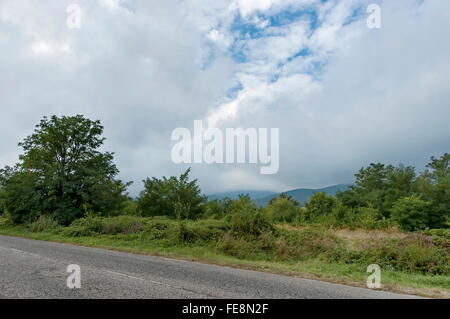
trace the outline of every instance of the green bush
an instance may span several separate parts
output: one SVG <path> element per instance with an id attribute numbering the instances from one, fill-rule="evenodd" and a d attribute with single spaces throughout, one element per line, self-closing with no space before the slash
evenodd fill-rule
<path id="1" fill-rule="evenodd" d="M 127 234 L 136 233 L 140 232 L 144 230 L 145 218 L 133 216 L 127 216 L 119 216 L 106 218 L 98 217 L 87 217 L 74 221 L 71 226 L 85 227 L 85 229 L 93 233 L 114 235 L 117 234 Z"/>
<path id="2" fill-rule="evenodd" d="M 264 208 L 264 212 L 272 221 L 277 222 L 286 222 L 290 223 L 294 221 L 299 219 L 301 214 L 301 209 L 296 202 L 293 201 L 286 198 L 279 197 L 272 201 L 269 205 Z"/>
<path id="3" fill-rule="evenodd" d="M 306 211 L 306 215 L 308 219 L 313 220 L 323 215 L 331 213 L 332 209 L 336 206 L 336 199 L 333 197 L 321 192 L 314 194 L 305 205 Z"/>
<path id="4" fill-rule="evenodd" d="M 30 224 L 29 223 L 29 228 L 31 232 L 38 232 L 49 231 L 54 230 L 58 228 L 58 223 L 51 217 L 45 215 L 41 215 L 38 219 Z"/>
<path id="5" fill-rule="evenodd" d="M 138 207 L 143 216 L 161 216 L 180 217 L 184 219 L 194 219 L 199 217 L 203 212 L 203 205 L 206 201 L 206 197 L 202 195 L 197 180 L 189 180 L 190 168 L 178 177 L 174 176 L 168 178 L 164 177 L 161 179 L 153 178 L 144 180 L 144 190 L 142 191 L 138 200 Z M 176 205 L 181 205 L 183 208 L 183 216 L 177 216 L 177 209 Z"/>
<path id="6" fill-rule="evenodd" d="M 137 202 L 133 200 L 128 200 L 124 205 L 124 206 L 121 211 L 120 215 L 133 216 L 140 216 L 141 214 L 141 212 L 139 211 Z"/>
<path id="7" fill-rule="evenodd" d="M 70 226 L 75 227 L 83 227 L 89 231 L 93 233 L 101 233 L 102 229 L 103 220 L 104 218 L 103 217 L 95 216 L 89 216 L 82 218 L 78 219 L 73 222 L 72 222 Z"/>
<path id="8" fill-rule="evenodd" d="M 230 232 L 231 233 L 227 233 L 218 240 L 217 245 L 217 249 L 223 253 L 230 256 L 236 257 L 242 259 L 250 259 L 264 258 L 268 259 L 266 255 L 261 256 L 261 252 L 255 249 L 255 242 L 240 236 L 237 236 Z"/>
<path id="9" fill-rule="evenodd" d="M 444 249 L 434 243 L 432 237 L 418 233 L 414 233 L 403 239 L 387 239 L 377 242 L 371 242 L 363 244 L 359 250 L 354 251 L 343 249 L 328 254 L 329 259 L 336 262 L 357 263 L 368 265 L 374 263 L 379 265 L 385 269 L 395 270 L 409 272 L 420 272 L 426 274 L 450 274 L 450 254 Z"/>
<path id="10" fill-rule="evenodd" d="M 70 226 L 62 228 L 62 232 L 61 230 L 62 235 L 72 237 L 94 236 L 98 233 L 93 232 L 88 226 L 77 226 L 73 225 L 75 226 Z"/>
<path id="11" fill-rule="evenodd" d="M 284 260 L 301 260 L 309 258 L 315 258 L 320 256 L 325 253 L 341 248 L 343 244 L 342 240 L 337 237 L 327 230 L 320 227 L 309 227 L 300 230 L 292 231 L 283 231 L 280 235 L 277 245 L 276 252 L 279 257 Z"/>
<path id="12" fill-rule="evenodd" d="M 258 236 L 265 232 L 270 231 L 274 231 L 275 229 L 271 222 L 269 220 L 261 211 L 257 210 L 251 211 L 244 211 L 240 213 L 236 213 L 231 216 L 230 221 L 231 231 L 232 229 L 233 233 L 239 236 L 245 236 L 249 235 L 254 236 Z"/>
<path id="13" fill-rule="evenodd" d="M 4 216 L 0 216 L 0 227 L 3 227 L 8 226 L 12 223 L 11 222 L 8 218 Z"/>
<path id="14" fill-rule="evenodd" d="M 400 199 L 395 202 L 391 210 L 391 215 L 393 220 L 398 223 L 401 229 L 407 231 L 412 231 L 426 229 L 429 223 L 429 217 L 430 203 L 421 199 L 415 195 L 410 197 L 405 197 Z"/>
<path id="15" fill-rule="evenodd" d="M 215 200 L 207 201 L 203 207 L 203 211 L 202 218 L 207 219 L 213 218 L 216 219 L 222 218 L 226 215 L 226 211 L 227 205 L 228 204 L 230 200 L 229 199 L 226 199 L 222 200 Z"/>
<path id="16" fill-rule="evenodd" d="M 208 220 L 201 220 L 188 222 L 188 226 L 191 227 L 192 231 L 195 233 L 195 237 L 196 241 L 202 241 L 204 242 L 215 241 L 218 239 L 230 230 L 230 224 L 223 220 L 214 220 L 210 219 Z"/>
<path id="17" fill-rule="evenodd" d="M 107 218 L 103 219 L 101 234 L 129 234 L 141 232 L 144 228 L 145 219 L 133 216 L 119 216 L 117 217 Z"/>
<path id="18" fill-rule="evenodd" d="M 286 261 L 298 261 L 310 258 L 316 258 L 327 252 L 343 247 L 343 242 L 328 231 L 324 229 L 312 227 L 299 230 L 280 230 L 277 232 L 267 231 L 260 233 L 258 237 L 248 237 L 240 236 L 232 232 L 228 232 L 219 239 L 217 245 L 218 249 L 226 254 L 240 258 Z"/>
<path id="19" fill-rule="evenodd" d="M 145 235 L 151 240 L 171 239 L 176 231 L 176 221 L 172 219 L 165 217 L 155 217 L 151 218 L 148 218 L 147 222 L 145 223 L 144 230 Z"/>

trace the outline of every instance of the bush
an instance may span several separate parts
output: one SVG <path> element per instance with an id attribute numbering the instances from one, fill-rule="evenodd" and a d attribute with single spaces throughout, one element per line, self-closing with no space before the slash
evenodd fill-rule
<path id="1" fill-rule="evenodd" d="M 148 219 L 144 227 L 144 232 L 147 237 L 151 240 L 170 239 L 176 231 L 176 221 L 172 219 L 165 217 L 153 217 Z"/>
<path id="2" fill-rule="evenodd" d="M 428 227 L 429 217 L 430 203 L 421 199 L 415 195 L 410 197 L 405 197 L 400 199 L 395 202 L 391 210 L 391 215 L 393 220 L 398 223 L 400 228 L 405 231 L 412 231 L 425 229 Z"/>
<path id="3" fill-rule="evenodd" d="M 285 231 L 281 234 L 277 244 L 277 255 L 284 260 L 301 260 L 309 258 L 315 258 L 320 256 L 325 253 L 341 248 L 343 244 L 342 240 L 337 237 L 327 230 L 320 227 L 309 227 L 296 231 Z"/>
<path id="4" fill-rule="evenodd" d="M 255 242 L 233 234 L 231 233 L 227 233 L 221 237 L 217 243 L 217 249 L 226 254 L 235 257 L 242 259 L 255 259 L 261 256 L 261 252 L 255 249 Z"/>
<path id="5" fill-rule="evenodd" d="M 254 236 L 258 236 L 265 232 L 275 230 L 273 226 L 267 217 L 263 213 L 258 210 L 252 211 L 244 211 L 240 213 L 236 213 L 231 216 L 230 221 L 231 229 L 233 233 L 239 236 L 245 236 L 249 235 Z"/>
<path id="6" fill-rule="evenodd" d="M 280 197 L 272 201 L 269 205 L 264 208 L 264 212 L 272 221 L 277 222 L 287 222 L 289 223 L 299 219 L 301 213 L 301 209 L 297 203 L 287 198 Z"/>
<path id="7" fill-rule="evenodd" d="M 236 236 L 246 236 L 250 235 L 254 236 L 258 236 L 262 233 L 268 231 L 274 231 L 274 228 L 268 217 L 261 212 L 257 207 L 255 203 L 251 200 L 249 196 L 241 195 L 238 200 L 230 200 L 227 206 L 227 212 L 226 221 L 229 222 L 231 230 Z"/>
<path id="8" fill-rule="evenodd" d="M 124 205 L 124 206 L 120 214 L 120 215 L 133 216 L 140 216 L 141 214 L 138 208 L 138 205 L 136 201 L 132 200 L 128 200 Z"/>
<path id="9" fill-rule="evenodd" d="M 49 231 L 54 230 L 58 228 L 58 223 L 51 217 L 45 215 L 41 215 L 36 221 L 32 222 L 29 226 L 30 231 L 33 232 L 38 232 Z"/>
<path id="10" fill-rule="evenodd" d="M 106 218 L 98 217 L 88 217 L 77 220 L 71 224 L 71 226 L 80 227 L 84 227 L 88 232 L 102 234 L 108 234 L 112 235 L 119 234 L 126 234 L 137 233 L 143 231 L 144 227 L 145 219 L 141 217 L 131 216 L 127 216 L 119 216 Z"/>
<path id="11" fill-rule="evenodd" d="M 9 219 L 4 216 L 0 216 L 0 227 L 2 227 L 9 226 L 11 223 Z"/>
<path id="12" fill-rule="evenodd" d="M 382 268 L 387 269 L 410 272 L 420 272 L 426 274 L 446 274 L 450 273 L 450 255 L 443 248 L 436 245 L 431 237 L 419 233 L 409 235 L 404 239 L 387 239 L 377 242 L 372 242 L 364 244 L 359 251 L 351 251 L 342 249 L 329 255 L 330 260 L 334 261 L 350 263 L 358 263 L 366 265 L 374 263 L 380 265 Z"/>
<path id="13" fill-rule="evenodd" d="M 333 197 L 321 192 L 318 193 L 315 193 L 305 205 L 306 209 L 306 215 L 308 219 L 313 220 L 318 217 L 331 213 L 332 209 L 336 206 L 336 199 Z"/>
<path id="14" fill-rule="evenodd" d="M 321 228 L 307 228 L 299 231 L 295 230 L 281 230 L 277 232 L 267 231 L 263 232 L 257 237 L 246 237 L 230 232 L 223 235 L 219 240 L 216 247 L 225 254 L 245 259 L 256 259 L 286 261 L 296 261 L 319 257 L 326 252 L 337 249 L 343 246 L 343 242 L 331 233 Z"/>
<path id="15" fill-rule="evenodd" d="M 188 222 L 188 226 L 191 227 L 192 231 L 195 233 L 195 237 L 196 241 L 204 241 L 202 242 L 216 241 L 227 232 L 230 230 L 230 224 L 225 221 L 221 220 L 213 220 L 200 220 L 196 221 Z"/>
<path id="16" fill-rule="evenodd" d="M 74 237 L 93 236 L 94 236 L 97 234 L 91 230 L 88 226 L 67 226 L 69 227 L 64 227 L 62 230 L 62 234 L 65 236 Z"/>
<path id="17" fill-rule="evenodd" d="M 138 207 L 143 216 L 161 216 L 180 217 L 183 219 L 196 218 L 200 216 L 203 211 L 203 205 L 207 198 L 202 195 L 196 179 L 189 181 L 190 168 L 179 177 L 173 176 L 169 178 L 164 177 L 161 179 L 153 178 L 144 180 L 144 191 L 141 192 L 138 202 Z M 181 205 L 183 208 L 183 216 L 177 216 L 177 209 L 176 205 Z"/>
<path id="18" fill-rule="evenodd" d="M 431 230 L 427 230 L 424 234 L 431 236 L 432 239 L 435 244 L 443 249 L 450 255 L 450 229 L 433 229 Z"/>

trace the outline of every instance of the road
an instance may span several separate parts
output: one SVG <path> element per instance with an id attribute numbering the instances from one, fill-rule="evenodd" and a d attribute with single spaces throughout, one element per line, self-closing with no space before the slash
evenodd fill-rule
<path id="1" fill-rule="evenodd" d="M 157 257 L 144 256 L 107 250 L 83 247 L 73 245 L 31 240 L 0 235 L 0 298 L 174 298 L 179 299 L 192 298 L 340 298 L 415 298 L 414 296 L 402 295 L 317 281 L 258 272 Z M 69 275 L 66 271 L 69 264 L 78 264 L 81 270 L 81 289 L 69 289 L 66 282 Z"/>

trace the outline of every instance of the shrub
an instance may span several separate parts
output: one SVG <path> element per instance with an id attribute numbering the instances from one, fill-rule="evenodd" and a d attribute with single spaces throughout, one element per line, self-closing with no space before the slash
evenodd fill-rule
<path id="1" fill-rule="evenodd" d="M 176 231 L 176 221 L 173 220 L 166 217 L 152 217 L 154 218 L 149 218 L 144 226 L 144 232 L 147 237 L 152 240 L 153 239 L 157 240 L 164 239 L 170 239 Z"/>
<path id="2" fill-rule="evenodd" d="M 257 258 L 260 253 L 255 247 L 255 242 L 233 234 L 231 233 L 227 233 L 221 237 L 217 243 L 217 249 L 226 254 L 232 256 L 243 259 L 253 259 Z"/>
<path id="3" fill-rule="evenodd" d="M 436 245 L 433 241 L 432 237 L 418 233 L 414 233 L 403 239 L 387 239 L 377 242 L 372 242 L 364 244 L 359 251 L 340 251 L 338 256 L 332 256 L 335 261 L 340 259 L 345 262 L 355 262 L 367 265 L 373 263 L 379 264 L 383 268 L 409 272 L 420 272 L 426 274 L 448 274 L 450 271 L 450 255 L 443 248 Z"/>
<path id="4" fill-rule="evenodd" d="M 29 223 L 29 228 L 31 232 L 39 232 L 55 230 L 58 226 L 58 224 L 52 217 L 44 215 L 41 215 L 38 219 L 30 224 Z"/>
<path id="5" fill-rule="evenodd" d="M 128 234 L 135 233 L 143 231 L 144 227 L 145 219 L 141 217 L 131 216 L 123 216 L 119 216 L 106 218 L 98 217 L 88 217 L 77 220 L 70 225 L 75 226 L 84 227 L 88 231 L 92 233 L 105 234 L 109 234 L 113 235 L 118 234 Z"/>
<path id="6" fill-rule="evenodd" d="M 330 213 L 336 204 L 336 199 L 333 197 L 321 192 L 318 193 L 315 193 L 305 205 L 306 209 L 307 218 L 313 220 L 318 217 Z"/>
<path id="7" fill-rule="evenodd" d="M 102 220 L 102 225 L 101 234 L 126 234 L 137 233 L 142 231 L 144 227 L 144 219 L 139 217 L 131 216 L 117 216 L 119 217 L 106 218 Z"/>
<path id="8" fill-rule="evenodd" d="M 299 259 L 315 258 L 325 253 L 336 250 L 343 246 L 343 242 L 337 237 L 327 230 L 320 227 L 310 227 L 295 231 L 284 231 L 280 234 L 280 238 L 277 242 L 277 255 L 284 260 Z"/>
<path id="9" fill-rule="evenodd" d="M 129 200 L 125 203 L 120 215 L 133 216 L 140 216 L 141 214 L 138 208 L 138 205 L 136 201 L 132 200 Z"/>
<path id="10" fill-rule="evenodd" d="M 391 215 L 393 220 L 398 223 L 399 227 L 403 230 L 408 231 L 413 231 L 417 230 L 426 229 L 429 221 L 429 217 L 430 203 L 421 199 L 415 195 L 410 197 L 405 197 L 398 200 L 394 204 L 391 210 Z"/>
<path id="11" fill-rule="evenodd" d="M 431 229 L 433 230 L 428 230 L 424 233 L 432 237 L 433 242 L 439 247 L 443 248 L 450 256 L 450 229 Z"/>
<path id="12" fill-rule="evenodd" d="M 4 216 L 0 216 L 0 227 L 2 227 L 7 226 L 11 224 L 10 220 Z"/>
<path id="13" fill-rule="evenodd" d="M 83 227 L 87 230 L 93 233 L 101 233 L 102 229 L 102 222 L 103 218 L 102 217 L 94 216 L 86 216 L 88 217 L 81 218 L 74 221 L 70 226 L 75 227 Z"/>
<path id="14" fill-rule="evenodd" d="M 270 204 L 264 208 L 264 212 L 272 221 L 277 222 L 292 222 L 299 219 L 301 209 L 297 203 L 287 198 L 280 197 L 272 200 Z"/>
<path id="15" fill-rule="evenodd" d="M 138 202 L 138 206 L 143 216 L 164 216 L 177 217 L 175 205 L 180 204 L 186 209 L 183 209 L 184 216 L 179 216 L 182 218 L 198 218 L 203 211 L 203 205 L 207 198 L 202 195 L 196 179 L 189 181 L 190 168 L 179 177 L 173 176 L 169 178 L 164 177 L 161 179 L 153 178 L 144 180 L 144 191 L 141 192 Z"/>
<path id="16" fill-rule="evenodd" d="M 62 230 L 62 234 L 65 236 L 74 237 L 93 236 L 97 235 L 96 234 L 96 233 L 92 231 L 89 227 L 85 226 L 67 226 L 69 227 L 64 227 Z"/>
<path id="17" fill-rule="evenodd" d="M 240 213 L 236 213 L 231 216 L 230 220 L 231 230 L 237 235 L 245 236 L 247 235 L 258 236 L 263 233 L 269 231 L 273 231 L 275 230 L 273 226 L 269 220 L 261 211 L 257 210 L 251 210 L 249 211 L 243 211 Z"/>
<path id="18" fill-rule="evenodd" d="M 205 218 L 216 218 L 216 219 L 224 217 L 226 213 L 226 207 L 228 200 L 226 199 L 224 200 L 213 200 L 206 202 L 204 206 L 203 207 L 203 212 L 202 217 Z"/>
<path id="19" fill-rule="evenodd" d="M 176 237 L 176 241 L 179 243 L 191 243 L 195 241 L 195 235 L 194 231 L 190 228 L 187 227 L 186 222 L 185 220 L 179 220 L 177 224 L 177 230 L 175 235 Z"/>
<path id="20" fill-rule="evenodd" d="M 450 273 L 450 256 L 441 248 L 436 246 L 431 237 L 418 233 L 410 235 L 404 240 L 399 243 L 397 265 L 399 269 L 411 272 L 418 272 L 436 274 Z"/>
<path id="21" fill-rule="evenodd" d="M 202 241 L 206 242 L 210 241 L 214 241 L 218 239 L 230 230 L 230 224 L 225 221 L 221 220 L 214 220 L 208 219 L 210 220 L 203 220 L 193 221 L 187 224 L 193 229 L 191 230 L 195 233 L 195 237 L 197 241 Z"/>

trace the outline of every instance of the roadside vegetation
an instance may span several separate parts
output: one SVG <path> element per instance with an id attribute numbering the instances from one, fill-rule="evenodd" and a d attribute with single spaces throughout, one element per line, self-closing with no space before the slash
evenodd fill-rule
<path id="1" fill-rule="evenodd" d="M 144 179 L 144 188 L 137 199 L 130 198 L 126 192 L 128 184 L 116 179 L 118 170 L 113 163 L 113 154 L 100 151 L 104 140 L 102 136 L 103 128 L 98 121 L 92 121 L 82 116 L 66 117 L 54 117 L 42 119 L 33 134 L 20 143 L 23 152 L 16 167 L 5 167 L 0 173 L 0 233 L 39 239 L 74 243 L 140 253 L 162 255 L 304 276 L 312 276 L 334 281 L 364 285 L 367 276 L 366 269 L 369 264 L 379 264 L 382 270 L 382 284 L 387 288 L 411 292 L 404 289 L 421 289 L 422 293 L 435 296 L 450 297 L 450 154 L 431 159 L 426 171 L 418 174 L 413 167 L 372 164 L 356 173 L 354 185 L 333 197 L 319 192 L 303 204 L 284 194 L 271 200 L 265 207 L 258 207 L 245 193 L 237 199 L 209 200 L 202 193 L 197 181 L 190 178 L 190 169 L 180 176 Z"/>

